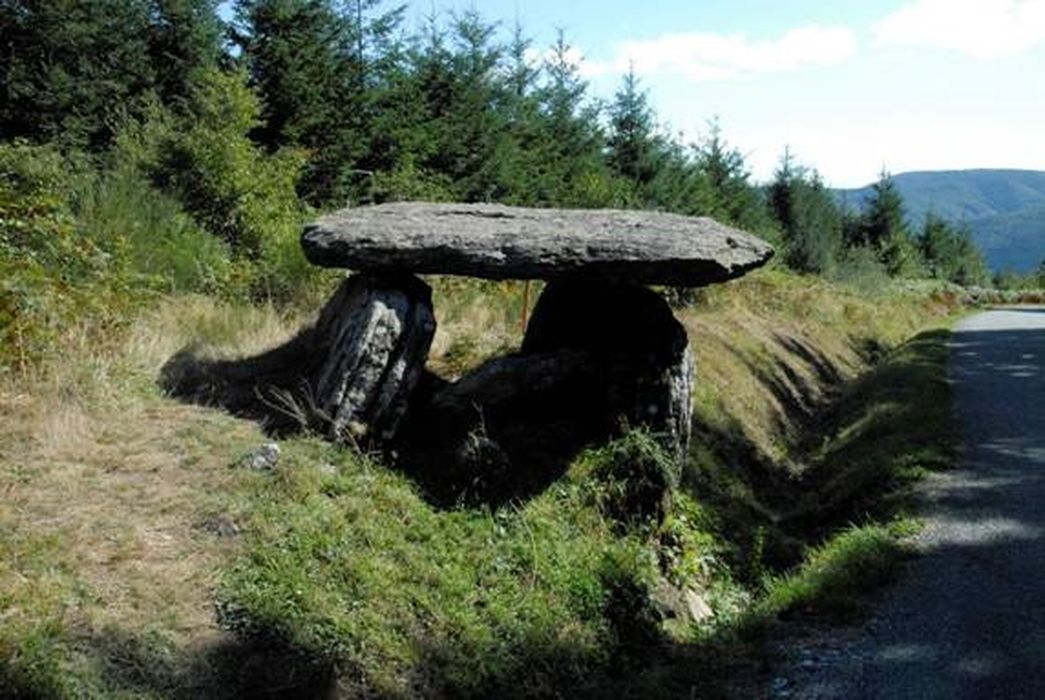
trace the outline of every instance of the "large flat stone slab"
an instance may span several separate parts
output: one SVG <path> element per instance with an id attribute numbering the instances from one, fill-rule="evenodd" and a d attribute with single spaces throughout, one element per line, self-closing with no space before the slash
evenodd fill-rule
<path id="1" fill-rule="evenodd" d="M 757 237 L 707 218 L 645 211 L 537 209 L 490 204 L 393 203 L 342 210 L 320 218 L 306 227 L 301 241 L 308 259 L 317 265 L 367 271 L 405 271 L 415 273 L 460 275 L 494 279 L 548 279 L 577 274 L 642 284 L 699 286 L 735 278 L 766 263 L 774 253 L 772 247 Z"/>

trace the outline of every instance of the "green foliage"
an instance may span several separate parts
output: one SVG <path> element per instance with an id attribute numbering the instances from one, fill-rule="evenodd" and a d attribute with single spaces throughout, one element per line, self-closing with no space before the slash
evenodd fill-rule
<path id="1" fill-rule="evenodd" d="M 346 674 L 384 695 L 412 692 L 473 696 L 501 692 L 524 695 L 565 682 L 577 683 L 610 658 L 620 633 L 609 610 L 622 611 L 622 591 L 642 591 L 655 570 L 655 558 L 635 541 L 619 537 L 578 488 L 563 485 L 518 508 L 440 511 L 423 502 L 403 476 L 314 441 L 284 444 L 286 457 L 274 482 L 260 484 L 252 500 L 251 533 L 245 553 L 227 575 L 221 591 L 223 623 L 246 635 L 283 639 L 313 655 L 332 661 Z M 324 470 L 323 463 L 336 465 L 334 473 Z"/>
<path id="2" fill-rule="evenodd" d="M 796 521 L 805 522 L 873 517 L 886 520 L 905 509 L 910 484 L 928 470 L 944 468 L 954 461 L 953 447 L 958 429 L 954 418 L 946 408 L 951 405 L 951 390 L 947 380 L 948 331 L 929 331 L 915 336 L 884 359 L 879 365 L 853 383 L 832 407 L 821 416 L 822 427 L 833 439 L 822 445 L 815 466 L 806 476 L 811 488 L 809 495 L 796 505 Z"/>
<path id="3" fill-rule="evenodd" d="M 848 244 L 854 247 L 865 247 L 877 251 L 881 261 L 891 276 L 913 277 L 921 273 L 921 263 L 916 246 L 911 238 L 902 197 L 890 175 L 884 169 L 878 181 L 872 187 L 872 193 L 865 210 L 855 225 L 849 231 L 850 237 Z"/>
<path id="4" fill-rule="evenodd" d="M 307 210 L 296 195 L 295 186 L 306 156 L 302 151 L 286 148 L 269 155 L 250 141 L 249 134 L 259 123 L 260 105 L 241 72 L 201 71 L 193 88 L 187 118 L 176 119 L 155 105 L 145 120 L 128 124 L 127 133 L 118 139 L 119 153 L 151 176 L 164 190 L 172 192 L 198 222 L 228 246 L 236 261 L 234 274 L 253 294 L 283 300 L 314 276 L 298 246 L 298 235 Z"/>
<path id="5" fill-rule="evenodd" d="M 907 235 L 908 227 L 902 198 L 889 173 L 883 170 L 878 181 L 872 187 L 872 193 L 859 228 L 855 232 L 858 238 L 850 241 L 850 245 L 860 245 L 883 251 L 894 241 Z"/>
<path id="6" fill-rule="evenodd" d="M 866 607 L 866 593 L 882 586 L 894 577 L 905 554 L 894 532 L 886 526 L 870 525 L 846 529 L 809 552 L 801 566 L 790 575 L 769 578 L 766 583 L 766 594 L 758 603 L 756 615 L 781 616 L 796 612 L 817 613 L 839 616 L 850 615 Z"/>
<path id="7" fill-rule="evenodd" d="M 199 71 L 216 68 L 222 61 L 222 38 L 225 28 L 217 14 L 218 0 L 149 0 L 149 57 L 153 66 L 157 66 L 154 90 L 164 104 L 177 108 L 191 97 L 195 77 Z"/>
<path id="8" fill-rule="evenodd" d="M 136 170 L 127 166 L 105 171 L 95 170 L 86 159 L 64 155 L 52 147 L 16 143 L 0 145 L 0 267 L 4 272 L 0 290 L 0 364 L 17 366 L 24 370 L 53 349 L 60 335 L 91 319 L 100 331 L 125 321 L 124 314 L 162 290 L 212 292 L 225 288 L 232 273 L 228 253 L 222 243 L 201 229 L 171 198 L 153 189 Z"/>
<path id="9" fill-rule="evenodd" d="M 3 87 L 0 91 L 0 132 L 9 137 L 26 137 L 42 140 L 60 140 L 77 145 L 101 146 L 111 134 L 107 120 L 121 105 L 125 108 L 151 88 L 156 69 L 148 60 L 149 17 L 146 3 L 129 0 L 103 0 L 96 2 L 15 0 L 0 4 L 0 32 L 5 38 Z"/>
<path id="10" fill-rule="evenodd" d="M 65 159 L 53 148 L 39 148 L 17 143 L 0 147 L 0 342 L 0 366 L 16 364 L 23 371 L 51 345 L 63 319 L 56 317 L 56 312 L 64 306 L 61 302 L 65 285 L 58 272 L 64 270 L 70 277 L 92 269 L 99 256 L 93 246 L 83 246 L 76 240 L 72 217 L 63 185 L 67 173 Z"/>
<path id="11" fill-rule="evenodd" d="M 114 122 L 123 114 L 137 114 L 151 92 L 172 101 L 184 97 L 190 75 L 196 70 L 215 65 L 220 51 L 220 25 L 213 0 L 116 0 L 76 1 L 11 0 L 0 4 L 0 34 L 9 38 L 0 66 L 5 77 L 0 93 L 0 132 L 7 137 L 25 137 L 40 141 L 53 140 L 98 151 L 111 143 Z"/>
<path id="12" fill-rule="evenodd" d="M 262 99 L 264 110 L 252 134 L 270 149 L 295 145 L 311 152 L 300 184 L 303 197 L 311 203 L 342 202 L 359 193 L 356 171 L 370 168 L 366 162 L 372 141 L 372 101 L 380 90 L 366 48 L 368 43 L 382 44 L 396 31 L 403 10 L 395 10 L 367 19 L 379 1 L 363 0 L 342 4 L 318 0 L 241 0 L 236 3 L 235 41 L 241 50 L 240 59 L 249 71 L 251 83 Z M 382 47 L 391 53 L 397 50 L 395 44 Z M 375 63 L 385 57 L 373 56 Z"/>
<path id="13" fill-rule="evenodd" d="M 948 280 L 964 286 L 976 286 L 985 285 L 988 281 L 987 269 L 983 256 L 972 241 L 971 233 L 967 227 L 955 227 L 931 212 L 926 217 L 922 230 L 917 242 L 929 277 Z"/>
<path id="14" fill-rule="evenodd" d="M 1038 272 L 1029 274 L 1021 274 L 1012 270 L 1007 269 L 999 271 L 992 277 L 991 282 L 995 289 L 1005 292 L 1024 292 L 1032 290 L 1045 288 L 1042 283 L 1045 279 L 1039 266 Z"/>
<path id="15" fill-rule="evenodd" d="M 656 153 L 660 145 L 654 135 L 654 118 L 645 93 L 640 90 L 639 81 L 632 68 L 625 76 L 609 108 L 610 130 L 607 140 L 609 164 L 617 173 L 633 182 L 638 187 L 646 186 L 655 177 L 658 168 Z"/>
<path id="16" fill-rule="evenodd" d="M 768 190 L 768 202 L 773 214 L 782 230 L 786 247 L 785 260 L 789 267 L 800 272 L 825 274 L 833 271 L 841 251 L 842 239 L 842 219 L 831 195 L 816 172 L 795 164 L 789 151 L 785 151 L 778 169 Z"/>
<path id="17" fill-rule="evenodd" d="M 657 535 L 664 572 L 667 579 L 677 585 L 692 585 L 696 583 L 710 587 L 717 584 L 732 584 L 730 572 L 723 560 L 724 543 L 713 534 L 717 525 L 706 509 L 684 490 L 677 489 L 673 496 L 671 509 L 657 531 Z"/>
<path id="18" fill-rule="evenodd" d="M 119 265 L 123 274 L 137 277 L 158 290 L 218 293 L 226 289 L 234 274 L 227 246 L 204 230 L 181 207 L 175 199 L 150 187 L 139 172 L 131 168 L 119 168 L 95 175 L 92 185 L 76 198 L 75 207 L 83 234 L 92 240 L 109 241 L 119 252 L 118 258 L 111 260 L 111 265 Z"/>
<path id="19" fill-rule="evenodd" d="M 631 526 L 662 522 L 670 510 L 673 493 L 677 483 L 676 470 L 671 458 L 653 436 L 644 430 L 637 429 L 595 451 L 589 456 L 587 468 L 590 472 L 591 485 L 596 502 L 602 513 L 626 526 Z"/>
<path id="20" fill-rule="evenodd" d="M 768 216 L 759 191 L 750 184 L 750 175 L 741 152 L 727 143 L 717 120 L 713 120 L 705 137 L 695 148 L 695 163 L 700 185 L 696 195 L 696 206 L 693 212 L 717 218 L 722 221 L 752 231 L 762 231 L 769 225 Z"/>

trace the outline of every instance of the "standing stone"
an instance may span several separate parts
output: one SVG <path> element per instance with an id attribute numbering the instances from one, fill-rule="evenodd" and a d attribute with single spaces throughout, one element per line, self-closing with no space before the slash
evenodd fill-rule
<path id="1" fill-rule="evenodd" d="M 334 440 L 385 444 L 392 440 L 407 409 L 409 398 L 420 379 L 435 330 L 430 288 L 413 275 L 357 274 L 345 280 L 322 311 L 315 330 L 315 354 L 325 359 L 312 381 L 315 407 L 328 425 L 328 433 Z"/>
<path id="2" fill-rule="evenodd" d="M 686 332 L 662 297 L 652 290 L 631 284 L 615 284 L 582 277 L 550 282 L 538 301 L 522 344 L 522 354 L 544 353 L 561 349 L 585 350 L 603 369 L 607 412 L 633 426 L 645 425 L 659 437 L 679 465 L 688 451 L 694 377 L 694 366 Z"/>

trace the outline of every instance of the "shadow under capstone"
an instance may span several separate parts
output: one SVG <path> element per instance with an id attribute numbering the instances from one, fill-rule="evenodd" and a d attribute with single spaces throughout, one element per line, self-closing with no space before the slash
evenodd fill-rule
<path id="1" fill-rule="evenodd" d="M 430 314 L 415 311 L 430 306 L 430 291 L 420 280 L 356 275 L 344 282 L 314 326 L 304 329 L 286 344 L 256 356 L 239 359 L 206 359 L 190 348 L 177 353 L 162 369 L 160 383 L 171 395 L 259 421 L 267 432 L 280 436 L 310 430 L 339 441 L 385 454 L 390 464 L 415 480 L 433 505 L 484 504 L 496 506 L 538 494 L 563 474 L 580 451 L 618 435 L 629 427 L 648 426 L 679 463 L 686 451 L 689 432 L 693 369 L 686 333 L 661 296 L 645 287 L 580 278 L 551 281 L 536 306 L 520 352 L 492 359 L 453 383 L 422 369 L 435 323 L 426 326 Z M 378 349 L 405 366 L 391 390 L 390 370 L 376 379 L 373 390 L 361 400 L 345 390 L 338 395 L 343 402 L 357 401 L 353 414 L 388 423 L 387 415 L 399 410 L 391 437 L 364 428 L 353 433 L 354 420 L 337 421 L 321 383 L 344 337 L 341 319 L 354 314 L 360 298 L 385 310 L 365 317 L 386 318 L 397 328 L 398 340 L 377 343 Z M 370 289 L 409 289 L 408 302 L 387 304 Z M 391 392 L 401 396 L 401 404 L 377 413 L 370 409 Z M 414 326 L 425 327 L 413 335 L 429 337 L 403 342 Z M 357 372 L 351 364 L 338 372 Z"/>

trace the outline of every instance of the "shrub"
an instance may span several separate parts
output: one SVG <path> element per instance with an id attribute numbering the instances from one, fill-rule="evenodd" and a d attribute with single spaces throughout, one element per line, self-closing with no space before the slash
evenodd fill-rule
<path id="1" fill-rule="evenodd" d="M 61 335 L 79 332 L 103 333 L 130 320 L 131 311 L 163 291 L 213 292 L 228 287 L 233 276 L 228 251 L 223 243 L 200 228 L 170 197 L 153 188 L 133 166 L 123 164 L 112 170 L 96 170 L 84 156 L 76 153 L 64 154 L 52 147 L 17 142 L 0 145 L 0 342 L 0 366 L 16 366 L 22 371 L 57 348 Z"/>
<path id="2" fill-rule="evenodd" d="M 202 227 L 229 248 L 235 263 L 231 279 L 233 287 L 244 287 L 254 296 L 287 301 L 318 275 L 305 259 L 297 239 L 307 211 L 294 190 L 308 155 L 303 150 L 287 148 L 268 155 L 251 141 L 249 134 L 260 125 L 261 108 L 257 97 L 247 84 L 245 73 L 209 70 L 198 73 L 186 118 L 179 119 L 159 105 L 153 105 L 142 119 L 128 121 L 121 130 L 115 151 L 119 160 L 146 173 L 161 189 L 174 195 Z"/>
<path id="3" fill-rule="evenodd" d="M 104 255 L 90 240 L 78 237 L 68 199 L 69 162 L 55 148 L 33 146 L 18 142 L 0 145 L 0 366 L 16 365 L 24 372 L 32 362 L 48 350 L 66 320 L 73 318 L 86 300 L 76 292 L 84 281 L 98 276 L 105 263 Z"/>
<path id="4" fill-rule="evenodd" d="M 621 438 L 593 452 L 591 456 L 590 476 L 593 480 L 593 492 L 599 508 L 609 517 L 624 525 L 635 525 L 648 522 L 662 522 L 670 509 L 672 494 L 677 482 L 675 468 L 671 458 L 647 430 L 638 429 L 631 431 Z"/>
<path id="5" fill-rule="evenodd" d="M 155 287 L 170 291 L 213 293 L 227 288 L 232 274 L 229 250 L 223 243 L 203 230 L 180 206 L 173 198 L 153 188 L 135 168 L 117 164 L 116 169 L 81 179 L 82 183 L 71 195 L 78 225 L 84 236 L 112 252 L 111 263 L 120 267 L 120 275 L 135 278 L 139 286 Z"/>

